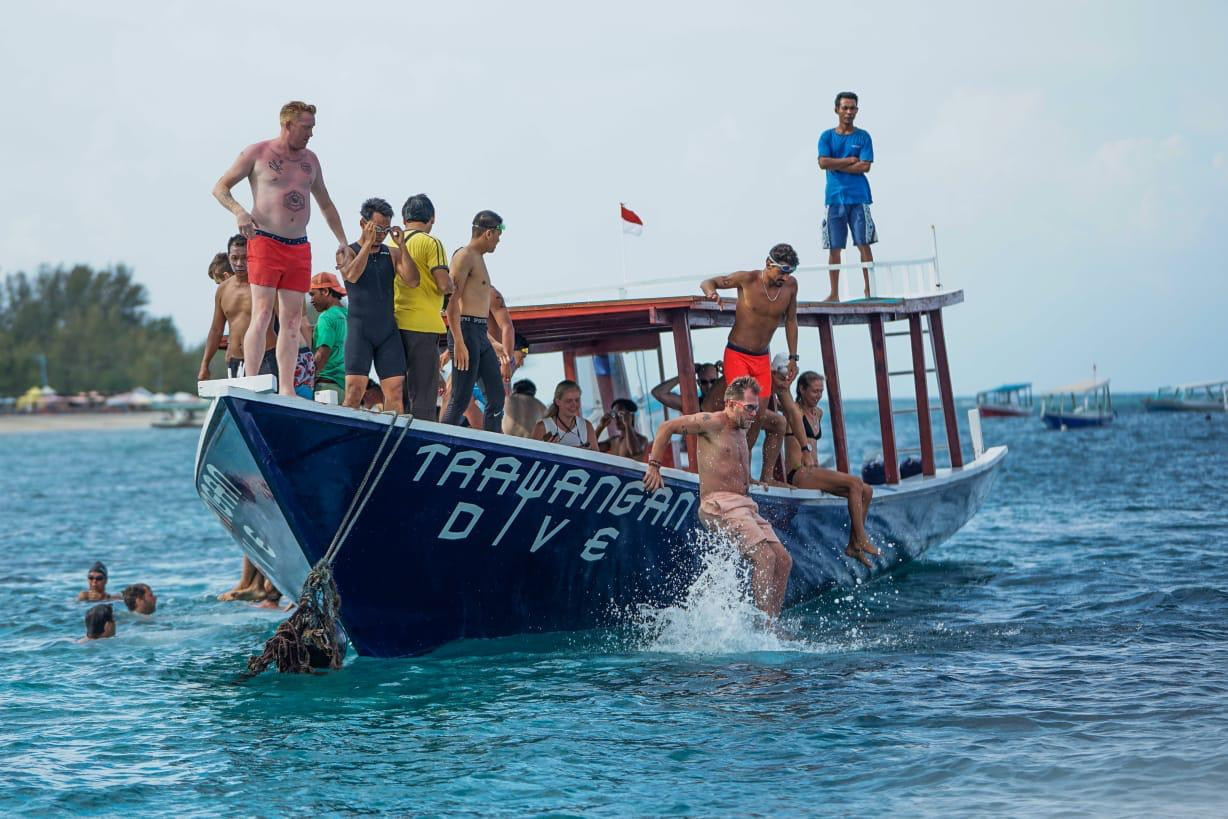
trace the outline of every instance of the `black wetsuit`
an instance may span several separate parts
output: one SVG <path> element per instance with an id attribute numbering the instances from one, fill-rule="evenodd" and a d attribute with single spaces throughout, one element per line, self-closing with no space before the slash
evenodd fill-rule
<path id="1" fill-rule="evenodd" d="M 368 376 L 373 362 L 378 376 L 382 379 L 388 377 L 403 377 L 406 372 L 404 353 L 394 314 L 393 301 L 393 282 L 396 272 L 389 248 L 380 244 L 369 256 L 363 275 L 356 282 L 345 282 L 349 301 L 344 359 L 346 376 Z M 351 247 L 358 253 L 361 246 L 352 243 Z"/>

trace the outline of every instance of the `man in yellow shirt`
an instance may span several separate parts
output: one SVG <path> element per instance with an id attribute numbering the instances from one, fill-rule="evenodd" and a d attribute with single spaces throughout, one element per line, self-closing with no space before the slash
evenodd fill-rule
<path id="1" fill-rule="evenodd" d="M 435 210 L 432 202 L 424 193 L 409 197 L 402 208 L 407 250 L 413 263 L 410 285 L 397 278 L 394 282 L 394 311 L 405 353 L 407 372 L 405 380 L 405 406 L 414 417 L 436 420 L 436 403 L 438 394 L 440 343 L 446 331 L 442 315 L 445 295 L 452 291 L 447 255 L 442 242 L 429 234 L 435 223 Z"/>

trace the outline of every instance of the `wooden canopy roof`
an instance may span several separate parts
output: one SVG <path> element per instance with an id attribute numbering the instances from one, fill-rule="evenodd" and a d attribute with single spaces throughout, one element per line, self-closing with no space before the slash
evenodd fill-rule
<path id="1" fill-rule="evenodd" d="M 581 355 L 656 349 L 660 334 L 673 330 L 676 318 L 682 317 L 691 329 L 733 326 L 735 312 L 732 301 L 723 309 L 702 296 L 677 296 L 510 307 L 515 329 L 529 342 L 532 353 L 568 351 Z M 874 316 L 890 322 L 963 302 L 963 291 L 955 291 L 915 298 L 865 299 L 846 302 L 801 302 L 798 306 L 799 326 L 819 326 L 821 318 L 827 317 L 831 324 L 867 324 Z"/>

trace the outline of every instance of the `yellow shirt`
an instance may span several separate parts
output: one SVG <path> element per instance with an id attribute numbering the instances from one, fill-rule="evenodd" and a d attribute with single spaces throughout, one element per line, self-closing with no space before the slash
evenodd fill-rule
<path id="1" fill-rule="evenodd" d="M 398 277 L 394 277 L 394 309 L 396 324 L 402 330 L 443 334 L 447 330 L 440 314 L 443 308 L 443 294 L 436 284 L 433 271 L 440 268 L 448 270 L 448 263 L 445 249 L 441 241 L 425 232 L 418 231 L 411 234 L 406 243 L 406 248 L 419 273 L 420 283 L 418 287 L 408 287 Z"/>

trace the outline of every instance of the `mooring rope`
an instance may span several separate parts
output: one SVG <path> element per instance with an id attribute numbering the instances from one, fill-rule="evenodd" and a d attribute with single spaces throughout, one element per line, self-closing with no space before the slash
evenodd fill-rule
<path id="1" fill-rule="evenodd" d="M 256 676 L 274 664 L 282 673 L 312 673 L 312 668 L 340 669 L 344 656 L 344 649 L 338 637 L 337 623 L 341 602 L 332 571 L 332 564 L 400 446 L 413 421 L 412 416 L 407 414 L 405 424 L 385 456 L 384 451 L 400 416 L 395 413 L 387 413 L 392 416 L 386 430 L 324 556 L 314 565 L 303 585 L 296 609 L 279 627 L 266 643 L 262 654 L 248 658 L 246 677 Z M 378 462 L 380 466 L 374 481 L 370 480 Z"/>

